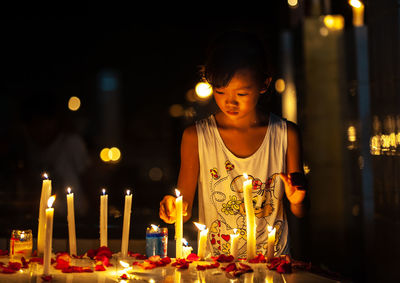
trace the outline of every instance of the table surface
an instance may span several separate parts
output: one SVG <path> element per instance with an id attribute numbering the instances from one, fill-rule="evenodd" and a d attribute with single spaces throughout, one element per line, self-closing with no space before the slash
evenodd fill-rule
<path id="1" fill-rule="evenodd" d="M 178 283 L 193 282 L 199 283 L 208 282 L 215 282 L 222 283 L 227 282 L 231 283 L 246 282 L 250 283 L 254 282 L 277 283 L 281 282 L 286 283 L 312 283 L 316 282 L 329 283 L 338 282 L 309 272 L 296 270 L 288 274 L 280 274 L 267 268 L 265 263 L 253 264 L 249 264 L 255 272 L 243 274 L 239 277 L 233 278 L 229 278 L 224 270 L 218 268 L 199 271 L 196 268 L 197 262 L 191 263 L 187 270 L 179 270 L 170 264 L 164 267 L 158 267 L 151 270 L 145 270 L 137 266 L 133 266 L 130 270 L 126 271 L 120 266 L 118 257 L 114 256 L 111 260 L 112 266 L 108 267 L 106 271 L 95 271 L 92 273 L 64 273 L 51 267 L 52 283 L 61 282 L 71 283 L 82 282 L 96 282 L 100 283 L 121 282 L 174 282 Z M 18 272 L 14 274 L 0 274 L 0 282 L 6 282 L 10 283 L 19 282 L 23 282 L 42 283 L 42 265 L 35 263 L 31 263 L 27 269 L 22 269 Z M 94 268 L 94 261 L 89 259 L 73 259 L 72 265 Z M 129 276 L 129 280 L 121 280 L 120 276 L 125 273 Z M 129 259 L 125 262 L 132 263 L 135 259 Z M 6 259 L 2 258 L 0 261 L 6 263 Z M 221 264 L 222 267 L 227 264 Z M 206 262 L 198 262 L 201 264 Z"/>

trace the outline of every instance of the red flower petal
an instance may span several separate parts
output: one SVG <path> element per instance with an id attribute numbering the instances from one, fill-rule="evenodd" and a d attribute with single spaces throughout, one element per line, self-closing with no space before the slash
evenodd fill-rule
<path id="1" fill-rule="evenodd" d="M 52 276 L 50 275 L 45 275 L 47 276 L 42 276 L 41 279 L 46 282 L 48 282 L 52 280 Z"/>
<path id="2" fill-rule="evenodd" d="M 96 265 L 95 267 L 95 271 L 105 271 L 106 269 L 102 264 L 100 265 Z"/>
<path id="3" fill-rule="evenodd" d="M 229 272 L 237 270 L 237 267 L 235 263 L 231 263 L 227 265 L 224 269 L 226 272 Z"/>
<path id="4" fill-rule="evenodd" d="M 208 268 L 204 265 L 197 265 L 196 268 L 198 270 L 205 270 Z"/>
<path id="5" fill-rule="evenodd" d="M 119 277 L 124 280 L 128 279 L 128 278 L 127 274 L 123 274 Z"/>
<path id="6" fill-rule="evenodd" d="M 277 267 L 276 271 L 279 273 L 291 273 L 292 269 L 291 268 L 291 264 L 289 262 L 285 261 L 284 261 Z"/>
<path id="7" fill-rule="evenodd" d="M 0 256 L 4 256 L 9 254 L 8 250 L 1 250 L 0 248 Z"/>
<path id="8" fill-rule="evenodd" d="M 201 258 L 197 255 L 198 254 L 192 253 L 188 255 L 187 258 L 189 260 L 193 261 L 197 261 Z"/>
<path id="9" fill-rule="evenodd" d="M 43 258 L 35 257 L 31 257 L 28 262 L 28 263 L 32 263 L 37 262 L 35 263 L 43 264 Z"/>

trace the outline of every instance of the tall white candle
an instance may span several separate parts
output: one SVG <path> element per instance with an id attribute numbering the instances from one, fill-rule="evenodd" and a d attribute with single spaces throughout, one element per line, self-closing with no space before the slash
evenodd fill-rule
<path id="1" fill-rule="evenodd" d="M 202 224 L 197 223 L 193 222 L 200 231 L 199 239 L 198 244 L 198 254 L 197 254 L 200 259 L 204 259 L 206 255 L 207 242 L 208 228 L 206 230 L 206 226 Z"/>
<path id="2" fill-rule="evenodd" d="M 246 179 L 243 184 L 243 190 L 245 209 L 246 213 L 247 225 L 247 258 L 248 260 L 252 259 L 256 257 L 256 229 L 255 216 L 252 197 L 252 180 L 248 178 L 247 174 L 245 172 L 244 175 Z"/>
<path id="3" fill-rule="evenodd" d="M 74 205 L 74 195 L 75 194 L 71 193 L 71 188 L 67 188 L 67 218 L 68 222 L 69 240 L 70 255 L 77 255 L 76 246 L 76 235 L 75 226 Z"/>
<path id="4" fill-rule="evenodd" d="M 128 189 L 125 198 L 124 216 L 123 223 L 122 241 L 121 246 L 121 257 L 126 258 L 128 254 L 129 237 L 130 225 L 130 220 L 132 201 L 132 195 Z"/>
<path id="5" fill-rule="evenodd" d="M 100 246 L 108 246 L 107 232 L 108 212 L 108 196 L 106 193 L 105 189 L 102 190 L 102 194 L 100 197 Z"/>
<path id="6" fill-rule="evenodd" d="M 238 256 L 238 248 L 239 238 L 239 234 L 237 234 L 237 229 L 233 229 L 234 234 L 230 234 L 230 241 L 231 245 L 230 249 L 230 253 L 236 260 Z"/>
<path id="7" fill-rule="evenodd" d="M 274 257 L 274 250 L 275 242 L 276 228 L 272 228 L 272 226 L 268 226 L 268 233 L 267 250 L 267 259 L 272 259 L 270 258 Z"/>
<path id="8" fill-rule="evenodd" d="M 47 201 L 51 195 L 51 180 L 48 179 L 48 175 L 44 172 L 43 177 L 46 179 L 43 179 L 42 184 L 41 198 L 40 200 L 38 228 L 37 245 L 37 249 L 38 255 L 43 255 L 44 250 L 44 246 L 46 214 Z"/>
<path id="9" fill-rule="evenodd" d="M 182 205 L 183 199 L 181 195 L 179 190 L 175 189 L 176 197 L 176 201 L 175 205 L 176 209 L 176 215 L 175 230 L 176 250 L 176 258 L 181 258 L 182 256 L 182 248 L 183 228 L 183 214 Z"/>
<path id="10" fill-rule="evenodd" d="M 50 273 L 51 260 L 52 246 L 53 221 L 54 213 L 54 208 L 52 208 L 53 203 L 55 200 L 55 196 L 51 196 L 48 200 L 48 207 L 45 211 L 45 218 L 46 222 L 45 229 L 45 239 L 44 248 L 43 269 L 43 274 L 45 275 L 49 275 Z"/>

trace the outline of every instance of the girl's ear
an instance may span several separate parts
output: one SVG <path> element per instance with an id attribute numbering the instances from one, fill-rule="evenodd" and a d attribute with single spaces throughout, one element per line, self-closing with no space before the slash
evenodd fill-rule
<path id="1" fill-rule="evenodd" d="M 264 85 L 261 90 L 260 93 L 261 94 L 265 94 L 270 86 L 272 79 L 272 77 L 267 77 L 264 83 Z"/>

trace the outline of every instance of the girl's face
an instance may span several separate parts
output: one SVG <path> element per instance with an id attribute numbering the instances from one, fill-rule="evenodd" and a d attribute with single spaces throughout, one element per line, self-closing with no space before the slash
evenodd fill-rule
<path id="1" fill-rule="evenodd" d="M 218 88 L 214 89 L 214 97 L 217 104 L 221 111 L 230 119 L 235 120 L 246 117 L 250 114 L 254 114 L 259 97 L 260 94 L 266 91 L 266 88 L 260 85 L 256 80 L 251 70 L 247 69 L 243 69 L 236 72 L 229 83 L 226 87 Z"/>

